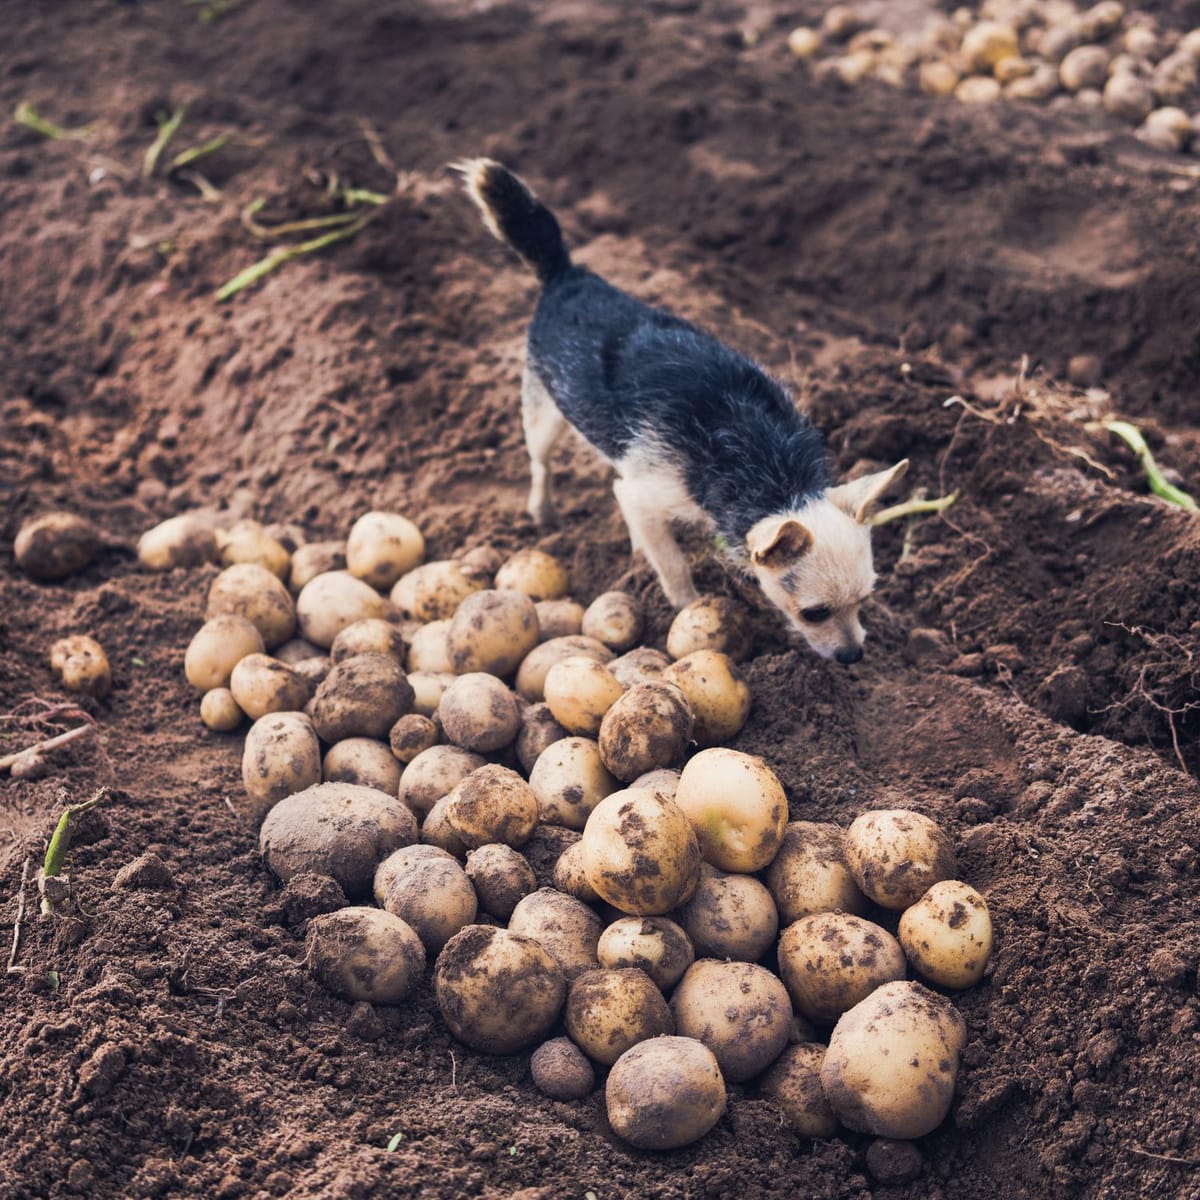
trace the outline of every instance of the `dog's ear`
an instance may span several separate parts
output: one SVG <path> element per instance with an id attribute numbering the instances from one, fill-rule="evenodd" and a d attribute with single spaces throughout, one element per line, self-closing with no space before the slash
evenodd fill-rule
<path id="1" fill-rule="evenodd" d="M 747 536 L 747 547 L 752 562 L 756 565 L 774 568 L 780 568 L 802 557 L 811 547 L 813 540 L 811 532 L 801 523 L 793 518 L 784 517 L 773 520 L 760 522 L 751 529 Z"/>
<path id="2" fill-rule="evenodd" d="M 906 459 L 886 470 L 862 477 L 829 489 L 826 497 L 860 524 L 865 522 L 869 510 L 892 484 L 904 476 L 910 461 Z"/>

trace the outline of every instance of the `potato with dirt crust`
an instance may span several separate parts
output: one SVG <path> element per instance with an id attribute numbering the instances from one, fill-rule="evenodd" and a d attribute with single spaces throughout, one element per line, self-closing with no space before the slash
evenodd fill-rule
<path id="1" fill-rule="evenodd" d="M 462 602 L 449 624 L 446 634 L 446 646 L 452 670 L 458 674 L 485 672 L 503 678 L 510 676 L 539 640 L 536 611 L 530 598 L 518 591 L 484 590 L 473 594 Z"/>
<path id="2" fill-rule="evenodd" d="M 727 872 L 749 874 L 762 869 L 772 861 L 781 845 L 788 818 L 788 799 L 777 777 L 761 758 L 726 748 L 710 748 L 694 756 L 683 769 L 674 799 L 695 826 L 704 860 Z"/>
<path id="3" fill-rule="evenodd" d="M 554 957 L 568 982 L 585 972 L 599 967 L 596 949 L 603 926 L 598 916 L 583 902 L 552 888 L 541 888 L 524 897 L 513 909 L 507 926 L 511 931 L 532 938 Z"/>
<path id="4" fill-rule="evenodd" d="M 778 949 L 779 972 L 798 1012 L 811 1020 L 829 1025 L 883 984 L 906 977 L 906 962 L 900 945 L 884 928 L 851 913 L 816 913 L 788 925 L 780 939 Z"/>
<path id="5" fill-rule="evenodd" d="M 50 582 L 64 579 L 82 570 L 91 563 L 100 545 L 100 537 L 97 529 L 91 522 L 71 512 L 55 511 L 27 520 L 20 528 L 13 545 L 14 557 L 19 568 L 35 581 Z"/>
<path id="6" fill-rule="evenodd" d="M 628 689 L 640 683 L 654 682 L 660 680 L 663 673 L 671 664 L 671 659 L 664 653 L 656 649 L 642 646 L 629 651 L 608 663 L 608 667 L 624 688 Z"/>
<path id="7" fill-rule="evenodd" d="M 407 646 L 401 631 L 392 622 L 379 618 L 366 618 L 348 625 L 337 634 L 330 648 L 329 656 L 334 664 L 357 655 L 367 653 L 379 653 L 393 658 L 403 666 L 406 661 Z"/>
<path id="8" fill-rule="evenodd" d="M 460 863 L 442 848 L 417 844 L 398 849 L 379 864 L 374 876 L 373 889 L 376 900 L 386 911 L 406 921 L 413 929 L 430 955 L 434 955 L 460 930 L 475 921 L 477 914 L 477 896 Z"/>
<path id="9" fill-rule="evenodd" d="M 322 765 L 318 739 L 309 717 L 301 712 L 280 712 L 265 716 L 254 722 L 246 736 L 242 758 L 242 781 L 255 819 L 260 819 L 273 804 L 321 782 Z"/>
<path id="10" fill-rule="evenodd" d="M 386 743 L 368 737 L 351 737 L 334 743 L 326 753 L 323 763 L 323 779 L 328 782 L 347 782 L 375 788 L 397 795 L 402 768 Z"/>
<path id="11" fill-rule="evenodd" d="M 265 817 L 260 832 L 260 850 L 271 871 L 285 883 L 294 875 L 307 871 L 334 877 L 350 901 L 369 896 L 377 864 L 394 850 L 417 841 L 417 823 L 411 811 L 395 796 L 370 788 L 344 783 L 319 783 L 276 802 Z"/>
<path id="12" fill-rule="evenodd" d="M 556 861 L 552 875 L 552 883 L 557 890 L 591 905 L 600 899 L 588 880 L 584 866 L 582 846 L 581 842 L 576 842 L 564 850 Z"/>
<path id="13" fill-rule="evenodd" d="M 690 741 L 694 717 L 682 690 L 671 684 L 655 682 L 636 685 L 620 696 L 605 715 L 600 727 L 598 741 L 605 766 L 617 779 L 628 782 L 652 770 L 671 766 L 682 758 Z"/>
<path id="14" fill-rule="evenodd" d="M 404 516 L 395 513 L 374 511 L 365 514 L 354 523 L 347 538 L 346 547 L 347 568 L 351 575 L 378 589 L 389 589 L 399 578 L 418 565 L 424 559 L 425 547 L 424 538 L 415 524 Z"/>
<path id="15" fill-rule="evenodd" d="M 297 610 L 290 594 L 278 578 L 265 568 L 255 563 L 241 563 L 226 568 L 217 575 L 210 586 L 205 615 L 206 621 L 224 615 L 237 615 L 246 618 L 258 629 L 267 651 L 291 638 L 296 630 Z"/>
<path id="16" fill-rule="evenodd" d="M 781 921 L 785 926 L 803 917 L 822 912 L 841 911 L 862 916 L 868 911 L 869 903 L 856 884 L 845 859 L 844 846 L 845 831 L 837 824 L 797 821 L 788 823 L 779 850 L 767 869 L 766 883 L 776 903 Z"/>
<path id="17" fill-rule="evenodd" d="M 307 583 L 319 575 L 346 571 L 345 543 L 338 541 L 325 541 L 299 546 L 292 554 L 288 579 L 289 589 L 293 595 L 298 595 Z"/>
<path id="18" fill-rule="evenodd" d="M 537 801 L 530 786 L 517 772 L 497 764 L 487 764 L 476 769 L 457 784 L 447 797 L 446 820 L 465 845 L 474 849 L 492 842 L 517 847 L 528 841 L 536 827 L 538 814 Z"/>
<path id="19" fill-rule="evenodd" d="M 357 736 L 383 739 L 398 719 L 411 710 L 413 691 L 400 664 L 388 655 L 368 653 L 354 656 L 335 665 L 318 688 L 308 708 L 313 724 L 323 741 L 330 743 Z"/>
<path id="20" fill-rule="evenodd" d="M 230 690 L 239 707 L 253 720 L 274 712 L 287 712 L 303 710 L 311 695 L 308 683 L 291 668 L 266 654 L 256 653 L 242 658 L 233 669 L 230 680 Z"/>
<path id="21" fill-rule="evenodd" d="M 611 969 L 636 968 L 643 970 L 662 991 L 670 991 L 696 959 L 694 949 L 685 931 L 673 921 L 665 917 L 624 917 L 609 925 L 601 935 L 597 947 L 597 956 L 601 966 Z"/>
<path id="22" fill-rule="evenodd" d="M 217 561 L 218 551 L 215 523 L 212 517 L 196 513 L 184 513 L 168 519 L 141 534 L 137 546 L 137 555 L 143 565 L 154 571 L 165 571 L 178 567 L 189 567 Z"/>
<path id="23" fill-rule="evenodd" d="M 914 982 L 895 980 L 878 988 L 839 1019 L 830 1039 L 821 1072 L 821 1086 L 834 1113 L 847 1128 L 881 1137 L 911 1139 L 927 1135 L 943 1121 L 952 1101 L 961 1052 L 966 1044 L 966 1023 L 949 1000 Z"/>
<path id="24" fill-rule="evenodd" d="M 623 694 L 621 686 L 602 663 L 589 656 L 573 655 L 556 662 L 546 673 L 543 687 L 546 704 L 557 721 L 570 733 L 577 736 L 596 737 L 607 712 Z"/>
<path id="25" fill-rule="evenodd" d="M 53 642 L 50 653 L 50 666 L 59 677 L 64 688 L 69 691 L 89 695 L 96 699 L 101 699 L 111 691 L 112 678 L 110 665 L 102 646 L 94 639 L 86 635 L 71 635 Z"/>
<path id="26" fill-rule="evenodd" d="M 628 784 L 629 788 L 643 788 L 659 792 L 663 796 L 673 799 L 678 789 L 678 785 L 681 773 L 677 769 L 665 768 L 658 768 L 639 776 Z"/>
<path id="27" fill-rule="evenodd" d="M 542 642 L 561 637 L 576 636 L 581 635 L 584 606 L 569 598 L 545 600 L 534 603 Z"/>
<path id="28" fill-rule="evenodd" d="M 268 533 L 260 522 L 248 518 L 237 521 L 227 530 L 218 530 L 216 534 L 219 561 L 226 566 L 242 563 L 255 563 L 265 568 L 282 581 L 287 581 L 290 565 L 290 554 L 280 542 Z"/>
<path id="29" fill-rule="evenodd" d="M 957 867 L 953 846 L 947 834 L 930 818 L 909 809 L 870 810 L 857 817 L 846 832 L 844 843 L 846 862 L 860 890 L 883 908 L 902 910 L 916 903 L 934 883 L 955 878 Z"/>
<path id="30" fill-rule="evenodd" d="M 245 718 L 245 714 L 238 706 L 229 688 L 214 688 L 204 694 L 200 704 L 200 714 L 202 722 L 206 727 L 215 732 L 231 732 L 237 728 Z"/>
<path id="31" fill-rule="evenodd" d="M 413 712 L 424 717 L 433 718 L 446 688 L 458 677 L 454 673 L 411 670 L 408 673 L 408 680 L 414 691 Z"/>
<path id="32" fill-rule="evenodd" d="M 402 616 L 424 622 L 451 618 L 463 600 L 473 593 L 484 589 L 486 583 L 477 576 L 467 573 L 460 562 L 452 560 L 442 560 L 422 564 L 409 571 L 396 581 L 390 592 L 390 600 Z"/>
<path id="33" fill-rule="evenodd" d="M 600 802 L 589 817 L 580 843 L 582 862 L 589 883 L 600 897 L 624 913 L 639 916 L 665 914 L 687 900 L 695 889 L 700 875 L 700 852 L 695 833 L 685 813 L 674 802 L 650 791 L 629 789 L 613 793 Z"/>
<path id="34" fill-rule="evenodd" d="M 289 640 L 274 649 L 272 653 L 273 657 L 289 666 L 294 667 L 301 663 L 310 661 L 314 659 L 323 659 L 331 665 L 329 657 L 323 649 L 312 644 L 305 639 L 297 637 Z"/>
<path id="35" fill-rule="evenodd" d="M 451 624 L 449 620 L 438 620 L 418 627 L 411 636 L 406 659 L 408 671 L 415 673 L 420 672 L 439 675 L 455 675 L 447 641 L 447 637 Z"/>
<path id="36" fill-rule="evenodd" d="M 557 1020 L 566 995 L 566 983 L 554 958 L 533 940 L 507 930 L 474 924 L 460 931 L 441 951 L 434 970 L 434 994 L 442 1016 L 454 1037 L 480 1052 L 499 1055 L 513 1054 L 543 1039 Z"/>
<path id="37" fill-rule="evenodd" d="M 653 1150 L 676 1149 L 701 1139 L 716 1123 L 725 1112 L 726 1096 L 724 1081 L 714 1054 L 698 1040 L 680 1036 L 665 1036 L 638 1043 L 619 1058 L 609 1074 L 605 1087 L 607 1117 L 615 1134 L 637 1148 Z"/>
<path id="38" fill-rule="evenodd" d="M 699 650 L 680 658 L 663 672 L 662 679 L 679 687 L 689 702 L 694 716 L 693 739 L 700 747 L 715 746 L 731 740 L 744 726 L 750 711 L 751 693 L 745 678 L 729 656 L 717 651 Z"/>
<path id="39" fill-rule="evenodd" d="M 437 801 L 425 816 L 421 824 L 420 838 L 421 844 L 435 847 L 443 850 L 460 861 L 465 861 L 469 850 L 446 820 L 445 813 L 449 796 L 444 796 Z"/>
<path id="40" fill-rule="evenodd" d="M 485 587 L 491 586 L 491 582 L 505 560 L 503 554 L 495 548 L 485 544 L 463 551 L 456 557 L 463 571 L 472 578 L 480 580 Z"/>
<path id="41" fill-rule="evenodd" d="M 536 877 L 527 859 L 519 852 L 508 846 L 498 843 L 485 845 L 467 853 L 466 874 L 474 887 L 481 910 L 501 921 L 508 921 L 517 905 L 537 889 Z"/>
<path id="42" fill-rule="evenodd" d="M 532 1079 L 538 1089 L 552 1099 L 563 1101 L 582 1099 L 591 1093 L 595 1084 L 594 1070 L 588 1059 L 569 1038 L 561 1037 L 543 1043 L 531 1056 L 530 1065 Z"/>
<path id="43" fill-rule="evenodd" d="M 727 654 L 735 661 L 740 661 L 750 649 L 745 610 L 733 601 L 722 596 L 703 596 L 682 609 L 673 620 L 667 635 L 667 652 L 675 661 L 701 649 L 713 650 Z"/>
<path id="44" fill-rule="evenodd" d="M 778 932 L 779 920 L 775 904 L 768 890 L 760 881 L 749 875 L 724 873 L 704 863 L 699 883 L 692 897 L 678 912 L 678 919 L 699 956 L 756 963 L 771 948 Z"/>
<path id="45" fill-rule="evenodd" d="M 960 881 L 947 880 L 935 884 L 916 904 L 905 910 L 900 919 L 898 937 L 908 959 L 916 971 L 926 979 L 941 986 L 956 989 L 971 987 L 983 977 L 992 944 L 992 925 L 986 901 L 975 889 Z"/>
<path id="46" fill-rule="evenodd" d="M 597 640 L 614 652 L 623 653 L 636 645 L 641 637 L 644 624 L 644 615 L 640 601 L 628 593 L 620 591 L 609 591 L 601 594 L 590 604 L 584 614 L 581 628 L 583 635 Z"/>
<path id="47" fill-rule="evenodd" d="M 792 1021 L 792 1006 L 783 983 L 770 970 L 752 963 L 700 959 L 690 966 L 672 995 L 671 1006 L 679 1034 L 698 1039 L 713 1052 L 725 1079 L 741 1083 L 765 1071 L 789 1043 Z"/>
<path id="48" fill-rule="evenodd" d="M 779 1109 L 787 1126 L 799 1135 L 811 1138 L 832 1138 L 841 1126 L 828 1102 L 821 1085 L 820 1074 L 827 1048 L 819 1043 L 800 1043 L 787 1046 L 761 1078 L 758 1085 L 759 1094 L 769 1100 Z"/>
<path id="49" fill-rule="evenodd" d="M 521 706 L 513 692 L 495 676 L 481 672 L 460 675 L 447 687 L 440 700 L 436 715 L 448 741 L 466 750 L 482 753 L 494 751 L 511 744 L 519 732 L 521 720 Z"/>
<path id="50" fill-rule="evenodd" d="M 525 594 L 534 602 L 560 599 L 568 593 L 569 580 L 567 570 L 557 558 L 536 548 L 528 548 L 517 552 L 496 571 L 494 585 L 497 590 L 514 590 Z"/>
<path id="51" fill-rule="evenodd" d="M 577 830 L 583 829 L 590 814 L 600 800 L 618 789 L 620 785 L 606 769 L 601 758 L 598 743 L 588 738 L 568 737 L 554 742 L 539 756 L 529 777 L 529 783 L 537 800 L 540 821 Z"/>
<path id="52" fill-rule="evenodd" d="M 524 710 L 515 748 L 521 768 L 527 775 L 531 773 L 540 755 L 556 741 L 569 735 L 554 717 L 546 704 L 532 704 Z"/>
<path id="53" fill-rule="evenodd" d="M 387 601 L 370 586 L 347 571 L 330 571 L 313 577 L 301 590 L 295 602 L 295 612 L 301 633 L 307 640 L 324 649 L 329 649 L 338 635 L 349 626 L 364 619 L 386 619 L 391 610 Z"/>
<path id="54" fill-rule="evenodd" d="M 564 1016 L 566 1030 L 571 1039 L 593 1061 L 611 1067 L 627 1049 L 648 1039 L 675 1033 L 675 1022 L 662 993 L 645 972 L 635 968 L 588 970 L 570 983 Z"/>
<path id="55" fill-rule="evenodd" d="M 414 930 L 400 918 L 372 907 L 351 906 L 312 917 L 307 924 L 305 966 L 329 990 L 347 999 L 378 1004 L 396 1004 L 405 999 L 419 984 L 423 976 L 426 959 L 425 949 Z"/>
<path id="56" fill-rule="evenodd" d="M 403 769 L 398 796 L 417 813 L 428 813 L 439 800 L 449 795 L 458 784 L 474 771 L 487 764 L 482 756 L 451 746 L 438 745 L 420 753 Z"/>
<path id="57" fill-rule="evenodd" d="M 228 688 L 233 668 L 247 655 L 264 653 L 265 647 L 262 637 L 257 628 L 245 617 L 229 614 L 208 620 L 193 637 L 185 653 L 184 665 L 185 675 L 190 685 L 204 692 L 217 688 Z"/>
<path id="58" fill-rule="evenodd" d="M 440 737 L 439 726 L 430 718 L 414 712 L 401 717 L 392 727 L 388 735 L 390 752 L 399 763 L 406 765 L 424 751 L 438 744 Z M 410 684 L 413 676 L 409 676 Z"/>
<path id="59" fill-rule="evenodd" d="M 605 663 L 612 658 L 612 651 L 601 643 L 591 638 L 577 635 L 540 641 L 520 663 L 515 682 L 516 689 L 523 698 L 533 704 L 545 700 L 544 690 L 546 675 L 555 664 L 577 656 L 594 659 L 598 663 Z"/>

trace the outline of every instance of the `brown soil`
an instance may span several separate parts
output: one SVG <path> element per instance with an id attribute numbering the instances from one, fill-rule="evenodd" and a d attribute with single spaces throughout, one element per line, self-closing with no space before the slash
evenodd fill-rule
<path id="1" fill-rule="evenodd" d="M 1128 451 L 1085 421 L 1109 409 L 1138 421 L 1165 463 L 1200 481 L 1200 213 L 1195 178 L 1169 173 L 1101 118 L 1064 112 L 963 108 L 878 88 L 823 92 L 787 57 L 782 38 L 810 6 L 679 0 L 492 5 L 244 0 L 210 23 L 184 3 L 5 2 L 0 112 L 26 100 L 59 124 L 94 126 L 90 142 L 46 141 L 10 123 L 1 134 L 0 712 L 13 713 L 31 696 L 62 700 L 45 662 L 53 637 L 90 632 L 108 648 L 116 686 L 94 712 L 104 740 L 62 751 L 62 773 L 34 782 L 0 780 L 0 892 L 11 924 L 26 859 L 37 861 L 63 802 L 112 786 L 110 802 L 81 823 L 71 861 L 74 902 L 49 921 L 26 916 L 17 965 L 0 983 L 0 1197 L 817 1197 L 1200 1197 L 1200 920 L 1200 690 L 1200 522 L 1150 497 Z M 943 821 L 956 837 L 963 875 L 987 894 L 998 928 L 994 963 L 983 984 L 957 997 L 970 1037 L 951 1118 L 921 1142 L 922 1176 L 901 1188 L 872 1181 L 859 1137 L 810 1144 L 787 1133 L 751 1088 L 733 1087 L 729 1113 L 699 1145 L 666 1155 L 631 1152 L 606 1130 L 601 1099 L 556 1104 L 532 1088 L 527 1055 L 489 1060 L 450 1040 L 426 988 L 406 1007 L 369 1012 L 331 998 L 301 967 L 303 896 L 283 904 L 238 809 L 240 737 L 206 734 L 180 668 L 213 568 L 154 575 L 138 569 L 131 541 L 153 521 L 198 504 L 301 525 L 310 538 L 339 537 L 367 507 L 396 507 L 419 518 L 436 556 L 487 541 L 507 549 L 537 540 L 522 511 L 526 474 L 515 400 L 532 281 L 484 234 L 442 164 L 481 151 L 515 164 L 556 204 L 579 257 L 640 294 L 702 321 L 791 381 L 811 406 L 842 469 L 911 457 L 914 485 L 961 496 L 945 518 L 881 528 L 867 659 L 841 670 L 790 646 L 764 610 L 748 671 L 756 700 L 738 747 L 764 755 L 787 786 L 793 817 L 846 822 L 869 805 L 914 806 Z M 573 446 L 558 461 L 564 527 L 538 543 L 568 559 L 582 599 L 618 583 L 645 597 L 659 645 L 670 613 L 644 563 L 631 561 L 603 467 Z M 329 211 L 324 182 L 392 188 L 360 130 L 367 121 L 406 177 L 405 188 L 353 239 L 287 266 L 224 306 L 212 292 L 262 252 L 238 216 L 258 196 L 261 221 Z M 90 514 L 112 541 L 92 567 L 61 585 L 37 585 L 15 571 L 9 546 L 23 518 L 57 505 Z M 139 175 L 158 111 L 186 101 L 188 115 L 171 151 L 228 132 L 234 142 L 197 166 L 222 193 L 210 204 L 189 183 Z M 1100 355 L 1110 399 L 1056 384 L 1077 353 Z M 1200 19 L 1195 0 L 1151 6 L 1179 28 Z M 742 590 L 705 557 L 700 582 L 733 595 Z M 5 719 L 0 746 L 21 746 L 35 727 Z"/>

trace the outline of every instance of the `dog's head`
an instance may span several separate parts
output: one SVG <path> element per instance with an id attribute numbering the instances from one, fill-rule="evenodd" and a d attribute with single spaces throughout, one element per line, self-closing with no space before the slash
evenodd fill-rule
<path id="1" fill-rule="evenodd" d="M 831 488 L 793 513 L 779 514 L 760 520 L 747 534 L 747 550 L 752 568 L 763 591 L 818 654 L 848 665 L 861 659 L 864 631 L 859 619 L 859 607 L 876 585 L 867 514 L 887 488 L 907 471 L 908 459 L 889 469 Z"/>

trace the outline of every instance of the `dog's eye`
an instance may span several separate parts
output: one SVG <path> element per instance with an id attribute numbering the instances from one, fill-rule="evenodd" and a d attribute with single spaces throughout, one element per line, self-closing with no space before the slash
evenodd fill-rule
<path id="1" fill-rule="evenodd" d="M 819 624 L 828 620 L 832 615 L 831 609 L 827 606 L 819 606 L 806 609 L 801 611 L 800 615 L 804 621 L 814 624 Z"/>

